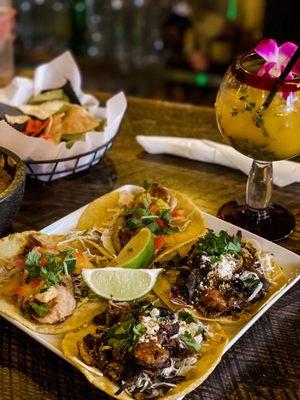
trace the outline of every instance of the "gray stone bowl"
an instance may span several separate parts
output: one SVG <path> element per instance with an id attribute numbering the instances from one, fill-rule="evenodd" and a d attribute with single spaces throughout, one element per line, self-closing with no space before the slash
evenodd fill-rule
<path id="1" fill-rule="evenodd" d="M 23 198 L 25 183 L 25 166 L 21 159 L 17 155 L 10 151 L 0 146 L 0 163 L 1 169 L 5 169 L 13 178 L 12 182 L 10 184 L 4 191 L 0 193 L 0 235 L 5 228 L 7 228 L 16 215 L 20 207 Z"/>

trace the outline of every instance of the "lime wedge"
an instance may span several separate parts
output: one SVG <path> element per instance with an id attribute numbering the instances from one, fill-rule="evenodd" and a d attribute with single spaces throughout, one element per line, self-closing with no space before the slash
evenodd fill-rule
<path id="1" fill-rule="evenodd" d="M 106 299 L 111 299 L 117 301 L 129 301 L 137 299 L 144 296 L 152 290 L 160 273 L 161 273 L 162 269 L 131 269 L 117 268 L 111 267 L 113 268 L 87 269 L 82 271 L 82 275 L 84 280 L 90 289 L 97 295 Z"/>
<path id="2" fill-rule="evenodd" d="M 154 255 L 154 242 L 152 232 L 147 228 L 143 228 L 125 245 L 116 258 L 110 265 L 119 267 L 135 269 L 140 268 L 146 268 L 152 260 Z"/>

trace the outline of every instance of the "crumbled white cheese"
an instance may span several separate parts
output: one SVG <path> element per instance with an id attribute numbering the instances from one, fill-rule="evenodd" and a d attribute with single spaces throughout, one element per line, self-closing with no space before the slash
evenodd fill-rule
<path id="1" fill-rule="evenodd" d="M 153 308 L 150 313 L 151 318 L 157 318 L 160 314 L 160 313 L 159 309 L 155 308 Z"/>
<path id="2" fill-rule="evenodd" d="M 142 316 L 141 320 L 140 321 L 144 326 L 146 328 L 146 332 L 139 338 L 139 342 L 147 342 L 151 340 L 157 340 L 157 334 L 160 328 L 160 326 L 156 318 L 157 317 L 149 316 Z M 155 312 L 154 313 L 155 308 L 150 312 L 154 314 Z M 158 312 L 160 311 L 156 309 Z"/>
<path id="3" fill-rule="evenodd" d="M 212 269 L 208 274 L 208 278 L 212 277 L 217 275 L 219 278 L 224 279 L 231 279 L 233 275 L 234 270 L 238 261 L 232 254 L 228 254 L 226 255 L 221 255 L 219 260 L 216 262 L 212 264 Z"/>

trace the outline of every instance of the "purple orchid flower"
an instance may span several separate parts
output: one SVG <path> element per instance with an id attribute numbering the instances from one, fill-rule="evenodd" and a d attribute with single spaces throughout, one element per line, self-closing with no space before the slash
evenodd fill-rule
<path id="1" fill-rule="evenodd" d="M 298 47 L 297 45 L 291 42 L 286 42 L 279 47 L 274 39 L 265 39 L 260 41 L 254 50 L 258 54 L 264 59 L 266 60 L 265 64 L 258 70 L 257 74 L 260 76 L 279 77 L 282 72 L 288 63 L 290 59 Z M 299 58 L 291 71 L 288 75 L 286 79 L 291 81 L 295 75 L 300 74 L 300 60 Z M 293 101 L 294 93 L 284 92 L 283 91 L 282 95 L 285 100 Z"/>
<path id="2" fill-rule="evenodd" d="M 288 63 L 290 59 L 298 47 L 297 45 L 291 42 L 287 42 L 278 47 L 276 41 L 272 39 L 264 39 L 258 43 L 254 51 L 267 61 L 260 69 L 257 75 L 261 76 L 265 75 L 273 77 L 278 77 L 284 69 Z M 293 79 L 294 74 L 300 74 L 300 59 L 298 59 L 287 79 Z"/>

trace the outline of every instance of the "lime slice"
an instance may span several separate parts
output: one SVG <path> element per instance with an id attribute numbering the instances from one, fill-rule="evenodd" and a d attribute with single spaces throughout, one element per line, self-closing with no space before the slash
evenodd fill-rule
<path id="1" fill-rule="evenodd" d="M 144 296 L 152 290 L 160 273 L 161 273 L 162 269 L 131 269 L 117 268 L 111 267 L 113 268 L 87 269 L 82 271 L 82 275 L 84 280 L 90 289 L 96 294 L 106 299 L 111 299 L 117 301 L 129 301 L 137 299 Z"/>
<path id="2" fill-rule="evenodd" d="M 152 232 L 147 228 L 143 228 L 124 246 L 120 252 L 115 260 L 114 259 L 110 266 L 115 266 L 134 269 L 139 268 L 146 268 L 152 260 L 154 255 L 154 242 Z"/>

